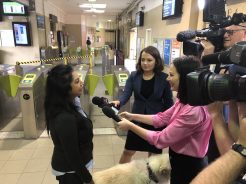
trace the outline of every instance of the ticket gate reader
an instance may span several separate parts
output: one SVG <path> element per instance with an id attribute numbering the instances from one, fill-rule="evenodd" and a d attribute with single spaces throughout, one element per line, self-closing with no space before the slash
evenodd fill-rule
<path id="1" fill-rule="evenodd" d="M 38 138 L 45 128 L 45 118 L 44 109 L 45 89 L 45 85 L 47 73 L 48 71 L 51 67 L 51 65 L 44 65 L 42 66 L 34 69 L 25 75 L 21 82 L 20 81 L 19 89 L 20 101 L 23 121 L 24 137 L 28 139 L 34 138 Z"/>
<path id="2" fill-rule="evenodd" d="M 119 97 L 124 91 L 125 85 L 129 75 L 129 72 L 124 68 L 118 68 L 118 70 L 115 70 L 113 71 L 114 75 L 114 86 L 113 95 L 113 99 L 119 99 Z M 131 97 L 128 102 L 125 105 L 120 108 L 120 112 L 126 111 L 131 112 Z M 127 133 L 127 132 L 120 129 L 116 126 L 115 129 L 116 127 L 117 134 L 121 136 L 122 135 L 126 135 Z"/>

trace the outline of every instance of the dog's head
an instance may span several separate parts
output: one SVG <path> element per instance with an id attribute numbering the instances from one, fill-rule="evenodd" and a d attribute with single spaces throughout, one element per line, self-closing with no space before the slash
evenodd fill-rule
<path id="1" fill-rule="evenodd" d="M 149 163 L 150 167 L 154 173 L 158 178 L 160 182 L 165 182 L 169 180 L 170 178 L 171 167 L 170 164 L 169 159 L 169 155 L 167 154 L 159 154 L 161 155 L 151 156 L 149 159 Z"/>

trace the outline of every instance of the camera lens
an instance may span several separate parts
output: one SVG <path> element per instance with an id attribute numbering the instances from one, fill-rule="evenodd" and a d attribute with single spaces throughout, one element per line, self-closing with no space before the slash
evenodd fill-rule
<path id="1" fill-rule="evenodd" d="M 228 74 L 221 75 L 219 74 L 211 74 L 208 81 L 208 92 L 211 100 L 214 101 L 227 101 L 227 100 L 235 98 L 235 90 L 237 89 L 233 89 L 233 82 L 231 78 L 230 78 Z"/>
<path id="2" fill-rule="evenodd" d="M 238 86 L 237 89 L 238 87 L 237 92 L 237 100 L 242 101 L 246 101 L 246 77 L 240 77 L 238 81 L 238 85 L 237 83 Z"/>

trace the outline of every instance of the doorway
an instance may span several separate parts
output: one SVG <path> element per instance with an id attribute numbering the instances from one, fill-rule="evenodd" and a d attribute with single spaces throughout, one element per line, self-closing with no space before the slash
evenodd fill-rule
<path id="1" fill-rule="evenodd" d="M 146 36 L 145 43 L 145 47 L 152 45 L 152 31 L 149 27 L 149 29 L 146 29 Z"/>
<path id="2" fill-rule="evenodd" d="M 130 31 L 130 46 L 129 55 L 129 59 L 134 59 L 134 60 L 136 59 L 136 55 L 137 45 L 136 46 L 137 42 L 137 28 L 132 28 Z"/>

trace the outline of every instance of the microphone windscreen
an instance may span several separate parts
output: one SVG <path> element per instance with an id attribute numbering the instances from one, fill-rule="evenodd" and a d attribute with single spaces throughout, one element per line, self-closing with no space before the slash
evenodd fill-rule
<path id="1" fill-rule="evenodd" d="M 182 42 L 192 39 L 196 37 L 196 32 L 191 30 L 186 30 L 188 31 L 183 31 L 178 33 L 176 39 L 178 40 L 176 41 Z"/>
<path id="2" fill-rule="evenodd" d="M 96 105 L 101 105 L 103 102 L 101 98 L 96 96 L 92 98 L 92 103 Z"/>

